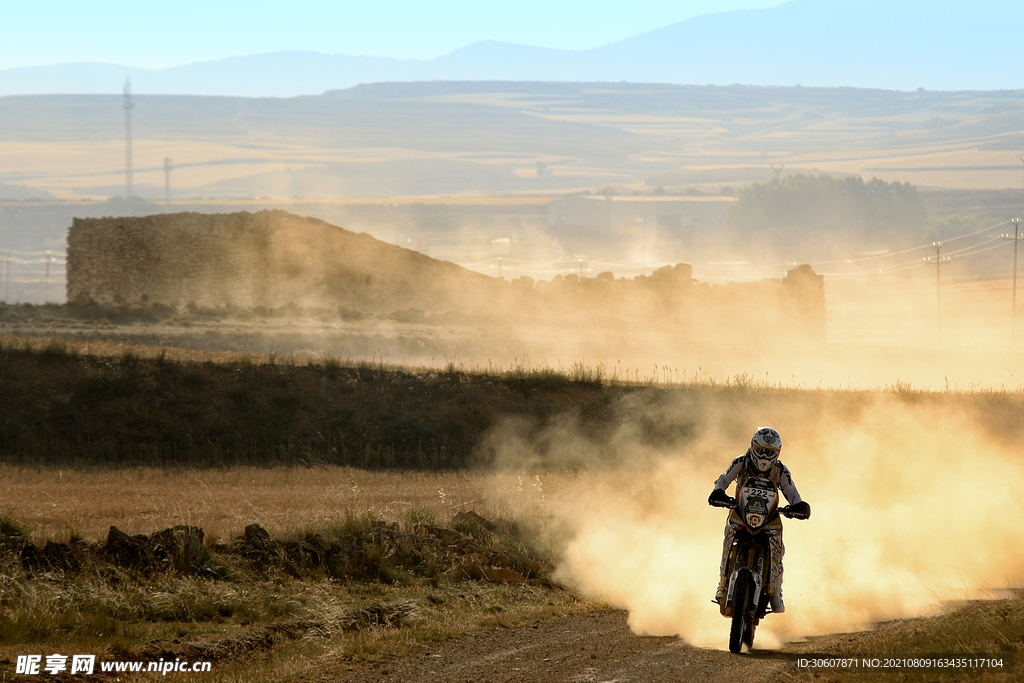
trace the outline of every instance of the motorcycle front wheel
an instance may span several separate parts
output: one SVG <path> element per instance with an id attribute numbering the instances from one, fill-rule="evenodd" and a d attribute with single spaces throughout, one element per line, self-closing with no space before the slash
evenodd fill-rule
<path id="1" fill-rule="evenodd" d="M 752 648 L 757 621 L 755 617 L 748 617 L 749 621 L 746 625 L 742 640 L 749 648 Z"/>
<path id="2" fill-rule="evenodd" d="M 744 571 L 736 578 L 737 584 L 734 591 L 733 613 L 730 632 L 729 649 L 731 653 L 739 653 L 749 631 L 752 641 L 752 630 L 750 620 L 751 591 L 753 590 L 753 585 L 748 574 Z"/>

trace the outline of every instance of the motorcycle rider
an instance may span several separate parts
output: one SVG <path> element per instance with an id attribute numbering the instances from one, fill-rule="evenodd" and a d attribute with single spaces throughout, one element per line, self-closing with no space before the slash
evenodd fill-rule
<path id="1" fill-rule="evenodd" d="M 771 427 L 761 427 L 753 435 L 747 452 L 733 460 L 728 469 L 716 480 L 714 489 L 708 499 L 709 504 L 734 502 L 725 490 L 735 480 L 737 495 L 747 478 L 762 477 L 770 479 L 781 491 L 790 504 L 790 516 L 800 519 L 807 519 L 810 515 L 810 505 L 802 500 L 788 468 L 778 459 L 782 444 L 780 433 Z M 772 612 L 781 613 L 785 611 L 782 595 L 783 566 L 782 561 L 785 551 L 782 535 L 781 518 L 774 520 L 778 530 L 769 538 L 772 555 L 770 577 L 770 604 Z M 720 569 L 720 580 L 715 599 L 720 605 L 725 605 L 729 578 L 726 574 L 730 551 L 736 532 L 733 524 L 741 524 L 736 511 L 732 510 L 725 526 L 723 553 Z"/>

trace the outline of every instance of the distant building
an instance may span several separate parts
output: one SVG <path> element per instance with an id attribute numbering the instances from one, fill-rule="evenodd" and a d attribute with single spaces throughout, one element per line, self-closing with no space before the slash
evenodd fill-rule
<path id="1" fill-rule="evenodd" d="M 606 243 L 611 252 L 621 250 L 623 242 L 642 239 L 653 245 L 687 247 L 692 248 L 702 246 L 717 240 L 719 230 L 731 205 L 737 199 L 728 196 L 570 195 L 548 203 L 547 223 L 550 231 L 564 243 L 571 244 L 577 240 L 598 240 Z"/>

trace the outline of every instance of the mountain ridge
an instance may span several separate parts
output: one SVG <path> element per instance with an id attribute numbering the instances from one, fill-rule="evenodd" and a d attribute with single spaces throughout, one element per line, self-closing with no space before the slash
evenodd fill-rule
<path id="1" fill-rule="evenodd" d="M 155 70 L 86 62 L 0 70 L 0 95 L 119 93 L 127 73 L 138 93 L 286 97 L 309 95 L 375 82 L 463 80 L 559 81 L 788 86 L 851 87 L 909 91 L 922 87 L 932 90 L 998 90 L 1024 87 L 1024 78 L 1016 68 L 1014 27 L 1024 24 L 1024 6 L 1002 0 L 964 7 L 948 0 L 902 2 L 826 0 L 795 0 L 772 8 L 738 10 L 698 16 L 589 50 L 565 50 L 484 39 L 429 60 L 322 53 L 296 50 L 246 55 Z"/>

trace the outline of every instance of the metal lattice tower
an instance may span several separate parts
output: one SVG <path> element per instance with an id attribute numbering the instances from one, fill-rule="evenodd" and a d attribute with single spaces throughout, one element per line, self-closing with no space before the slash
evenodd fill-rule
<path id="1" fill-rule="evenodd" d="M 134 106 L 131 100 L 131 89 L 130 82 L 127 75 L 124 87 L 124 100 L 123 104 L 125 119 L 125 200 L 130 201 L 132 197 L 132 143 L 131 120 L 131 110 Z"/>

